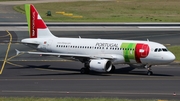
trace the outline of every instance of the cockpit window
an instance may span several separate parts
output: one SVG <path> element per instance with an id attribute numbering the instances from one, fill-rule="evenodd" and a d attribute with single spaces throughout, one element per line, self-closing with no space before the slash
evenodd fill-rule
<path id="1" fill-rule="evenodd" d="M 169 51 L 165 48 L 155 48 L 154 52 L 161 52 L 161 51 L 165 52 Z"/>
<path id="2" fill-rule="evenodd" d="M 158 52 L 162 51 L 161 47 L 160 49 L 159 47 Z"/>
<path id="3" fill-rule="evenodd" d="M 157 52 L 158 48 L 157 48 L 153 51 L 156 52 Z"/>
<path id="4" fill-rule="evenodd" d="M 165 52 L 169 51 L 165 48 L 163 48 L 161 49 Z"/>

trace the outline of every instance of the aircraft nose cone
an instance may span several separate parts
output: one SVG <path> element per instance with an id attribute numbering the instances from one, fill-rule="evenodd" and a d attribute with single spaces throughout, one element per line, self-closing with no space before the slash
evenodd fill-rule
<path id="1" fill-rule="evenodd" d="M 175 59 L 176 58 L 174 54 L 170 52 L 170 55 L 169 53 L 168 58 L 169 62 L 173 62 Z"/>

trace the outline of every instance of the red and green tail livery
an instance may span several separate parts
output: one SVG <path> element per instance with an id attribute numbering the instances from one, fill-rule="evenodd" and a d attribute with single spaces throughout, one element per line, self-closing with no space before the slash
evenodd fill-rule
<path id="1" fill-rule="evenodd" d="M 30 38 L 37 38 L 38 36 L 38 29 L 46 29 L 47 27 L 43 20 L 42 19 L 39 15 L 37 11 L 34 6 L 29 4 L 25 4 L 26 18 L 27 18 L 28 26 L 29 30 Z"/>

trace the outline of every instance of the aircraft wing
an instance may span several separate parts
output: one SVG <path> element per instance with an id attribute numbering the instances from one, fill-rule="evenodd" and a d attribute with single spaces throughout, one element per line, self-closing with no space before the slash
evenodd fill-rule
<path id="1" fill-rule="evenodd" d="M 80 58 L 88 58 L 93 59 L 97 58 L 110 59 L 111 60 L 115 58 L 113 55 L 107 54 L 103 54 L 93 55 L 89 55 L 75 54 L 69 54 L 59 53 L 45 52 L 36 52 L 24 51 L 20 51 L 16 49 L 15 48 L 16 52 L 17 55 L 21 53 L 25 53 L 37 55 L 41 55 L 52 56 L 65 57 Z"/>

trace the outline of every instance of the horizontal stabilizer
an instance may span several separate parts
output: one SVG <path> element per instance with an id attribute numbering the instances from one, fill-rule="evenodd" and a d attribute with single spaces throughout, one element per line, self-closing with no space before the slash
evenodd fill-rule
<path id="1" fill-rule="evenodd" d="M 25 53 L 25 51 L 20 51 L 16 49 L 15 48 L 16 52 L 16 55 L 18 55 L 22 53 Z"/>

